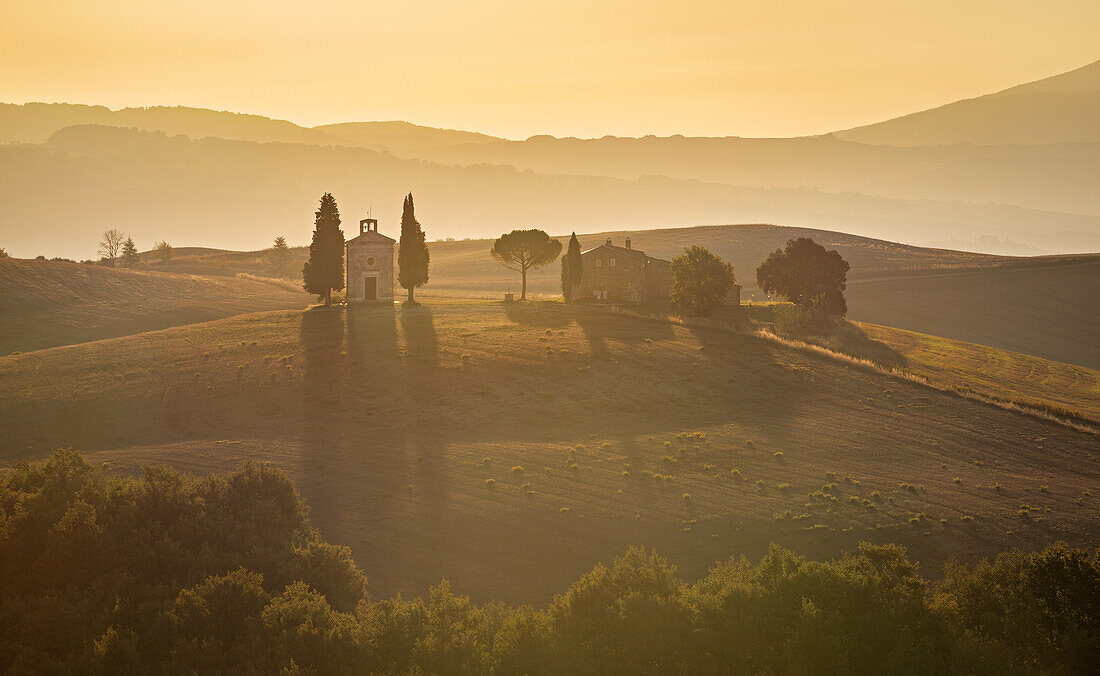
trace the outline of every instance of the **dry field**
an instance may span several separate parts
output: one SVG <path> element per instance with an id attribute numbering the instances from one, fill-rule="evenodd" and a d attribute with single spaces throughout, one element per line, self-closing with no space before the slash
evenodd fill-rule
<path id="1" fill-rule="evenodd" d="M 691 578 L 732 553 L 758 557 L 773 540 L 814 556 L 832 556 L 862 540 L 903 542 L 932 576 L 949 556 L 969 560 L 1012 546 L 1036 547 L 1060 538 L 1076 546 L 1095 547 L 1100 440 L 1096 436 L 746 335 L 624 316 L 558 304 L 435 303 L 413 311 L 383 307 L 260 313 L 79 345 L 0 357 L 0 464 L 44 456 L 58 446 L 72 446 L 125 472 L 156 461 L 199 472 L 224 470 L 249 457 L 270 461 L 290 471 L 327 538 L 350 546 L 377 596 L 420 594 L 444 576 L 473 598 L 543 603 L 582 573 L 633 544 L 655 545 Z"/>
<path id="2" fill-rule="evenodd" d="M 0 354 L 71 344 L 210 320 L 260 310 L 303 308 L 313 299 L 289 283 L 274 283 L 231 277 L 207 277 L 88 265 L 59 261 L 0 259 Z"/>

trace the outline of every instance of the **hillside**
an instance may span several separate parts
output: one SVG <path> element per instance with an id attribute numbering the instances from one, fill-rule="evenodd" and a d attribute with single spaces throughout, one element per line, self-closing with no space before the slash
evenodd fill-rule
<path id="1" fill-rule="evenodd" d="M 885 145 L 906 146 L 969 143 L 980 145 L 1015 144 L 1044 144 L 1070 142 L 1100 142 L 1100 126 L 1096 122 L 1100 117 L 1100 60 L 1073 71 L 987 95 L 957 102 L 875 124 L 837 132 L 837 137 L 858 142 Z"/>
<path id="2" fill-rule="evenodd" d="M 868 341 L 894 353 L 901 368 L 931 381 L 968 389 L 1006 401 L 1017 401 L 1078 412 L 1095 421 L 1100 421 L 1100 371 L 982 345 L 867 323 L 857 323 Z"/>
<path id="3" fill-rule="evenodd" d="M 2 259 L 0 263 L 0 354 L 39 349 L 131 334 L 255 311 L 306 307 L 313 298 L 284 284 L 229 277 L 207 277 L 105 267 L 57 261 Z"/>
<path id="4" fill-rule="evenodd" d="M 658 547 L 691 580 L 731 553 L 759 557 L 771 540 L 817 557 L 851 548 L 860 540 L 902 542 L 929 572 L 950 556 L 970 560 L 1010 545 L 1032 547 L 1056 539 L 1095 548 L 1095 494 L 1100 488 L 1096 436 L 751 337 L 560 305 L 434 304 L 411 312 L 376 307 L 357 310 L 262 313 L 0 359 L 0 417 L 21 421 L 0 429 L 0 455 L 6 463 L 45 456 L 60 445 L 84 449 L 91 461 L 130 471 L 151 460 L 203 473 L 232 467 L 243 457 L 270 461 L 290 472 L 312 509 L 312 518 L 331 542 L 349 545 L 369 576 L 372 594 L 421 593 L 444 576 L 477 599 L 543 602 L 593 565 L 632 544 Z"/>
<path id="5" fill-rule="evenodd" d="M 846 292 L 849 306 L 848 318 L 1030 354 L 1048 359 L 1100 369 L 1100 313 L 1096 299 L 1100 297 L 1100 258 L 1088 257 L 1041 265 L 970 271 L 955 271 L 930 274 L 885 276 L 873 279 L 853 279 Z"/>
<path id="6" fill-rule="evenodd" d="M 1008 206 L 891 199 L 848 193 L 829 193 L 803 188 L 751 188 L 657 177 L 627 180 L 591 176 L 537 174 L 500 166 L 456 167 L 398 158 L 366 149 L 283 144 L 262 144 L 209 138 L 198 140 L 106 127 L 71 127 L 54 134 L 46 146 L 0 145 L 0 227 L 8 237 L 3 244 L 13 255 L 31 257 L 40 253 L 86 258 L 104 229 L 116 227 L 133 235 L 142 249 L 160 238 L 177 245 L 218 243 L 223 248 L 253 249 L 268 245 L 275 235 L 286 235 L 292 244 L 306 244 L 312 229 L 313 211 L 321 193 L 333 192 L 349 225 L 370 209 L 381 221 L 383 231 L 396 232 L 402 195 L 413 189 L 417 198 L 418 215 L 430 237 L 485 237 L 520 227 L 541 227 L 552 232 L 666 227 L 679 224 L 746 222 L 778 222 L 898 241 L 944 240 L 953 237 L 1011 234 L 1017 242 L 1033 241 L 1050 251 L 1100 250 L 1100 216 L 1060 214 Z M 37 228 L 13 227 L 22 222 L 37 222 Z"/>
<path id="7" fill-rule="evenodd" d="M 1081 298 L 1100 297 L 1100 256 L 1083 256 L 1017 258 L 919 247 L 824 230 L 755 224 L 603 232 L 577 235 L 583 249 L 600 244 L 609 237 L 621 244 L 630 236 L 634 248 L 669 260 L 689 245 L 700 244 L 733 263 L 744 301 L 766 300 L 756 287 L 755 269 L 766 256 L 792 238 L 809 236 L 829 248 L 838 250 L 851 265 L 847 295 L 851 318 L 1000 348 L 1093 368 L 1100 368 L 1100 357 L 1092 339 L 1100 331 L 1095 312 L 1081 311 Z M 418 292 L 425 297 L 500 299 L 505 292 L 519 292 L 519 276 L 488 257 L 491 240 L 432 241 L 430 282 Z M 266 274 L 266 260 L 261 252 L 212 252 L 175 258 L 166 269 L 197 274 Z M 529 272 L 528 288 L 533 297 L 560 296 L 560 267 L 556 264 Z M 296 267 L 305 261 L 305 248 L 292 250 Z M 568 234 L 556 235 L 564 241 Z"/>

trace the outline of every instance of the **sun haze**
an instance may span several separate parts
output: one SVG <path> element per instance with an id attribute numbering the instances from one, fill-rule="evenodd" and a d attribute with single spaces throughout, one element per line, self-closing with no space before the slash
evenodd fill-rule
<path id="1" fill-rule="evenodd" d="M 582 2 L 331 2 L 322 6 L 300 0 L 88 3 L 65 0 L 46 4 L 6 2 L 0 32 L 0 102 L 65 101 L 113 106 L 187 105 L 265 114 L 309 125 L 351 120 L 398 119 L 519 138 L 538 133 L 584 136 L 658 134 L 776 136 L 816 134 L 873 122 L 1074 68 L 1095 59 L 1100 5 L 1079 0 L 975 2 L 807 2 L 737 3 L 690 0 L 678 3 Z"/>

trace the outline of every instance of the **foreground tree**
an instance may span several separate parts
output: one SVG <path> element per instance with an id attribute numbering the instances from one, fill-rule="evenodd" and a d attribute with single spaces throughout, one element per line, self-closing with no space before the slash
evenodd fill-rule
<path id="1" fill-rule="evenodd" d="M 527 274 L 528 270 L 541 267 L 553 262 L 561 252 L 562 246 L 561 242 L 548 236 L 546 232 L 536 229 L 529 230 L 515 230 L 502 236 L 496 240 L 490 252 L 492 257 L 506 267 L 520 272 L 522 277 L 521 300 L 526 300 Z"/>
<path id="2" fill-rule="evenodd" d="M 137 266 L 139 262 L 139 258 L 138 251 L 132 237 L 128 237 L 123 244 L 121 252 L 123 264 L 128 268 L 133 268 Z"/>
<path id="3" fill-rule="evenodd" d="M 808 311 L 818 306 L 832 316 L 842 316 L 846 314 L 846 304 L 843 293 L 846 287 L 846 275 L 850 267 L 836 250 L 829 251 L 809 238 L 798 238 L 787 242 L 785 248 L 773 251 L 757 270 L 758 287 L 766 293 L 777 294 Z"/>
<path id="4" fill-rule="evenodd" d="M 671 261 L 672 283 L 670 301 L 673 308 L 682 313 L 700 316 L 708 316 L 720 305 L 735 283 L 733 267 L 701 246 L 691 246 Z"/>
<path id="5" fill-rule="evenodd" d="M 275 275 L 280 278 L 285 278 L 290 276 L 290 252 L 285 237 L 279 236 L 274 239 L 272 247 L 268 253 L 269 261 L 272 270 Z"/>
<path id="6" fill-rule="evenodd" d="M 114 265 L 114 262 L 118 255 L 126 236 L 120 230 L 114 229 L 110 229 L 105 231 L 99 244 L 98 253 L 102 258 L 107 260 L 110 265 Z"/>
<path id="7" fill-rule="evenodd" d="M 562 257 L 561 286 L 565 302 L 572 302 L 574 298 L 574 290 L 581 281 L 582 275 L 582 266 L 580 246 L 574 231 L 567 246 L 566 254 Z"/>
<path id="8" fill-rule="evenodd" d="M 153 250 L 161 264 L 166 264 L 173 258 L 174 252 L 173 247 L 166 241 L 161 241 L 155 242 Z"/>
<path id="9" fill-rule="evenodd" d="M 337 205 L 332 193 L 325 193 L 321 198 L 319 210 L 315 214 L 315 229 L 309 249 L 309 258 L 303 268 L 303 287 L 307 292 L 317 295 L 323 300 L 326 307 L 331 304 L 331 293 L 344 289 L 344 270 L 343 266 L 344 248 L 344 235 L 339 226 L 341 222 Z"/>
<path id="10" fill-rule="evenodd" d="M 425 236 L 419 223 L 415 218 L 413 196 L 411 192 L 404 199 L 401 223 L 401 231 L 399 247 L 399 284 L 408 291 L 406 305 L 415 305 L 414 289 L 428 283 L 429 253 L 425 240 Z"/>

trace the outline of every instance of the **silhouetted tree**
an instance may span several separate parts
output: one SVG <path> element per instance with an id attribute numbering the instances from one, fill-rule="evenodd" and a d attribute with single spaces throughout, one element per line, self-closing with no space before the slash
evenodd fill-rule
<path id="1" fill-rule="evenodd" d="M 102 239 L 99 245 L 98 252 L 100 256 L 107 260 L 110 265 L 113 265 L 116 258 L 117 258 L 126 236 L 120 230 L 114 229 L 110 229 L 104 232 Z"/>
<path id="2" fill-rule="evenodd" d="M 331 193 L 325 193 L 321 199 L 319 209 L 315 214 L 315 229 L 309 251 L 309 258 L 303 268 L 304 290 L 322 298 L 326 306 L 331 305 L 331 292 L 344 289 L 344 235 L 340 227 L 340 219 L 337 204 Z"/>
<path id="3" fill-rule="evenodd" d="M 166 264 L 170 261 L 174 254 L 173 247 L 167 242 L 162 240 L 155 243 L 153 249 L 162 265 Z"/>
<path id="4" fill-rule="evenodd" d="M 493 258 L 507 267 L 520 272 L 522 277 L 521 301 L 526 299 L 527 273 L 529 269 L 541 267 L 554 261 L 560 253 L 562 248 L 561 242 L 548 236 L 546 232 L 536 229 L 529 230 L 515 230 L 502 236 L 495 241 L 490 253 Z"/>
<path id="5" fill-rule="evenodd" d="M 0 259 L 3 259 L 11 257 L 9 255 L 4 248 L 0 248 Z"/>
<path id="6" fill-rule="evenodd" d="M 139 258 L 138 251 L 132 237 L 127 237 L 122 247 L 122 260 L 124 265 L 128 268 L 133 268 L 137 266 L 139 262 Z"/>
<path id="7" fill-rule="evenodd" d="M 581 282 L 582 274 L 582 263 L 580 246 L 574 231 L 569 241 L 566 253 L 561 260 L 561 283 L 563 298 L 566 302 L 572 302 L 574 298 L 574 289 Z"/>
<path id="8" fill-rule="evenodd" d="M 274 239 L 272 248 L 269 252 L 269 261 L 272 270 L 275 275 L 281 278 L 290 277 L 290 252 L 285 237 L 279 236 Z"/>
<path id="9" fill-rule="evenodd" d="M 684 314 L 707 316 L 720 305 L 735 283 L 733 267 L 701 246 L 691 246 L 671 261 L 672 284 L 670 301 L 673 308 Z"/>
<path id="10" fill-rule="evenodd" d="M 836 250 L 829 251 L 809 238 L 799 238 L 788 241 L 785 248 L 774 251 L 757 269 L 757 283 L 761 290 L 781 296 L 806 310 L 819 306 L 832 315 L 843 316 L 847 310 L 843 292 L 846 287 L 846 275 L 850 267 Z"/>
<path id="11" fill-rule="evenodd" d="M 401 222 L 401 231 L 399 247 L 399 284 L 408 291 L 407 304 L 415 304 L 414 289 L 428 283 L 429 253 L 424 234 L 419 223 L 415 218 L 413 196 L 411 192 L 404 198 Z"/>

